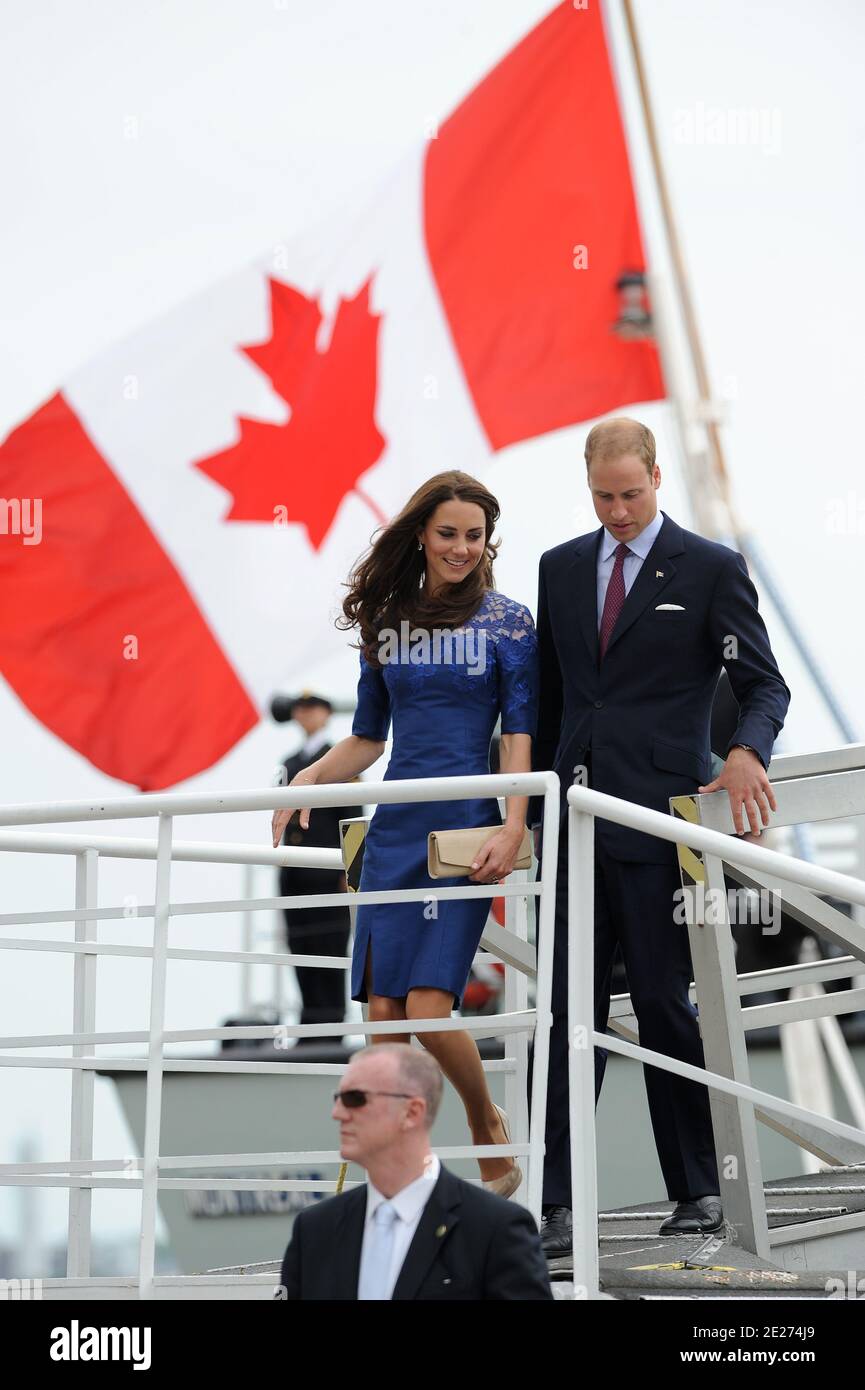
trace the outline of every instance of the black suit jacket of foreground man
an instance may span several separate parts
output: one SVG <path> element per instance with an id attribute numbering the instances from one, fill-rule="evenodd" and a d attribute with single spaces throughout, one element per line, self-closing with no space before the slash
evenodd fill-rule
<path id="1" fill-rule="evenodd" d="M 442 1166 L 435 1188 L 423 1212 L 394 1289 L 392 1301 L 540 1301 L 552 1299 L 549 1277 L 535 1222 L 526 1209 L 462 1180 Z M 291 1301 L 356 1301 L 368 1186 L 364 1185 L 306 1208 L 297 1216 L 283 1263 L 279 1296 Z"/>

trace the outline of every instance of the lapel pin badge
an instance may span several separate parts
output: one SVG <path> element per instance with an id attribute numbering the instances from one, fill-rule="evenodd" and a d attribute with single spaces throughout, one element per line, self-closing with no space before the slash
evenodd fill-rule
<path id="1" fill-rule="evenodd" d="M 443 1237 L 446 1233 L 447 1229 L 446 1225 L 440 1225 L 436 1230 L 435 1235 L 439 1238 Z"/>
<path id="2" fill-rule="evenodd" d="M 656 578 L 660 578 L 664 577 L 664 572 L 660 570 L 656 570 L 655 576 Z"/>

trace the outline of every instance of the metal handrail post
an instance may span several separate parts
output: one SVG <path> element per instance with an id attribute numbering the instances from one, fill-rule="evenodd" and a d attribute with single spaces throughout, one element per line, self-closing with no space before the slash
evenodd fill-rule
<path id="1" fill-rule="evenodd" d="M 95 1074 L 92 1069 L 78 1067 L 71 1074 L 70 1136 L 69 1156 L 71 1161 L 93 1159 L 94 1091 Z M 70 1187 L 68 1210 L 67 1277 L 88 1277 L 90 1272 L 92 1214 L 92 1187 Z M 96 1029 L 97 956 L 82 952 L 74 956 L 72 1033 L 93 1033 Z M 98 903 L 98 852 L 91 849 L 76 854 L 75 908 L 96 907 Z M 97 941 L 97 922 L 91 918 L 75 921 L 75 942 Z M 91 1044 L 73 1045 L 72 1057 L 94 1056 L 96 1048 Z"/>
<path id="2" fill-rule="evenodd" d="M 707 1070 L 750 1085 L 750 1074 L 723 865 L 718 856 L 707 853 L 703 857 L 704 886 L 713 910 L 709 914 L 694 893 L 695 912 L 689 913 L 687 925 L 699 1013 L 699 1027 Z M 753 1107 L 710 1088 L 708 1093 L 721 1199 L 727 1224 L 737 1245 L 767 1259 L 771 1251 L 756 1119 Z M 692 852 L 695 869 L 700 857 Z"/>
<path id="3" fill-rule="evenodd" d="M 568 814 L 568 1025 L 569 1111 L 573 1233 L 572 1237 L 574 1298 L 598 1298 L 599 1286 L 597 1163 L 595 1123 L 594 982 L 594 816 L 589 812 L 581 812 L 571 805 Z"/>
<path id="4" fill-rule="evenodd" d="M 504 1052 L 509 1068 L 505 1073 L 504 1090 L 505 1109 L 509 1117 L 511 1134 L 515 1143 L 523 1144 L 529 1141 L 527 1078 L 529 1051 L 528 1036 L 526 1032 L 508 1034 L 505 1039 Z M 522 1012 L 528 1008 L 528 980 L 526 975 L 509 964 L 505 964 L 504 1008 L 507 1013 Z M 505 901 L 505 928 L 523 941 L 528 941 L 526 897 L 507 897 Z M 527 881 L 529 871 L 518 871 L 510 876 L 512 882 Z M 520 1187 L 514 1199 L 525 1204 L 527 1191 Z"/>
<path id="5" fill-rule="evenodd" d="M 549 1056 L 549 1041 L 552 1018 L 551 1007 L 555 920 L 556 875 L 558 852 L 560 794 L 558 777 L 550 772 L 544 794 L 542 841 L 541 893 L 537 917 L 537 970 L 530 1126 L 530 1149 L 526 1204 L 540 1227 L 541 1218 Z"/>
<path id="6" fill-rule="evenodd" d="M 155 1246 L 161 1125 L 168 933 L 170 918 L 170 887 L 173 816 L 160 812 L 158 827 L 149 1034 L 145 1105 L 145 1125 L 142 1164 L 142 1184 L 139 1262 L 139 1298 L 152 1298 L 155 1267 Z"/>
<path id="7" fill-rule="evenodd" d="M 248 1016 L 252 1005 L 252 965 L 245 961 L 240 967 L 240 1009 L 242 1017 Z M 241 950 L 246 953 L 251 953 L 254 948 L 254 937 L 255 929 L 252 913 L 246 908 L 241 913 Z M 253 866 L 245 864 L 242 868 L 242 896 L 249 901 L 253 898 Z"/>

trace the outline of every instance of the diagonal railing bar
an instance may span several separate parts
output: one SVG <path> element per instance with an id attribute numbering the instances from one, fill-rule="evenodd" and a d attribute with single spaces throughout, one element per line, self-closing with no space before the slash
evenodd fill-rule
<path id="1" fill-rule="evenodd" d="M 801 888 L 795 883 L 787 881 L 782 883 L 778 877 L 769 873 L 750 870 L 730 862 L 729 875 L 746 888 L 767 891 L 786 913 L 822 938 L 856 957 L 859 962 L 865 961 L 865 928 L 810 891 Z"/>

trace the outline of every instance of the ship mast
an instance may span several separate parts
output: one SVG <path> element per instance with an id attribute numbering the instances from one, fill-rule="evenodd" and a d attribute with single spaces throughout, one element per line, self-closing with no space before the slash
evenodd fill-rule
<path id="1" fill-rule="evenodd" d="M 758 545 L 737 514 L 720 431 L 722 412 L 711 392 L 708 371 L 683 252 L 663 162 L 632 0 L 622 0 L 626 25 L 660 210 L 670 257 L 676 305 L 687 345 L 688 364 L 696 387 L 696 402 L 688 408 L 689 394 L 677 356 L 662 282 L 655 276 L 649 276 L 653 327 L 681 441 L 686 488 L 696 524 L 703 535 L 733 545 L 742 553 L 756 582 L 771 604 L 843 739 L 850 744 L 858 740 L 854 729 L 759 550 Z"/>

